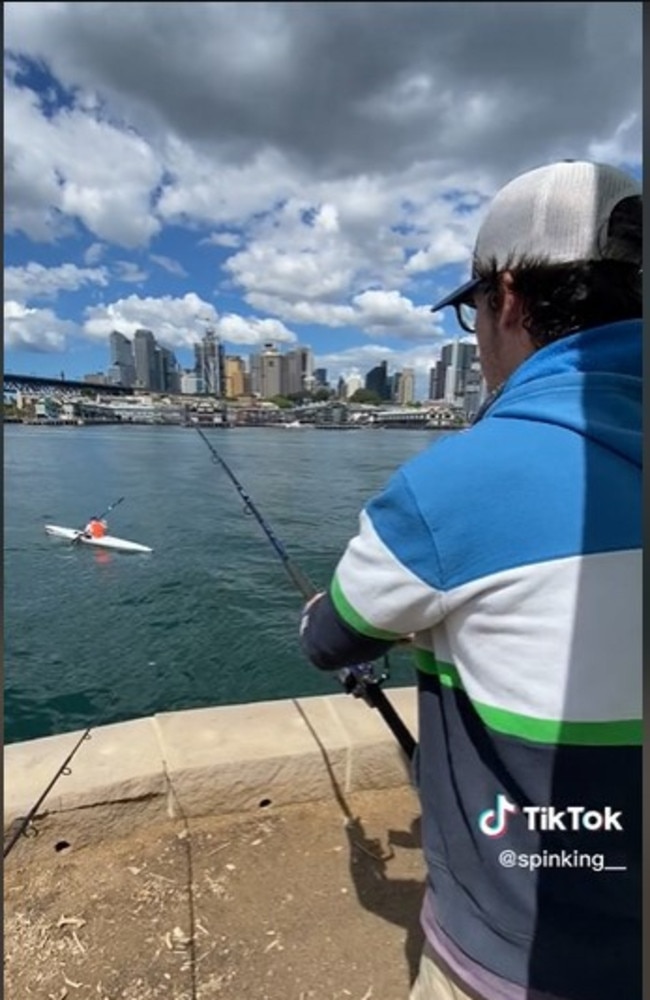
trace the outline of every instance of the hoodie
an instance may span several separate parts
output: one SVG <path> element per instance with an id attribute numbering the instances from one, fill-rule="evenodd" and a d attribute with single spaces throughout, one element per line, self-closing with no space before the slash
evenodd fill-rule
<path id="1" fill-rule="evenodd" d="M 642 667 L 641 638 L 641 321 L 627 321 L 580 332 L 537 351 L 516 370 L 476 426 L 442 439 L 403 466 L 360 514 L 359 532 L 340 559 L 327 596 L 302 615 L 302 647 L 315 664 L 328 670 L 380 655 L 401 636 L 413 633 L 419 708 L 418 782 L 428 883 L 423 912 L 424 929 L 435 950 L 444 939 L 457 955 L 456 974 L 487 998 L 559 997 L 563 1000 L 641 1000 L 640 924 Z"/>

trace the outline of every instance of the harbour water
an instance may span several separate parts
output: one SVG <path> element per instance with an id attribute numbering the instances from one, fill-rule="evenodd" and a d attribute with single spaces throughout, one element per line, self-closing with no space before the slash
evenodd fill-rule
<path id="1" fill-rule="evenodd" d="M 142 427 L 45 428 L 7 425 L 5 429 L 5 567 L 5 739 L 7 743 L 173 710 L 341 692 L 336 675 L 318 672 L 303 657 L 296 636 L 301 602 L 268 540 L 197 433 L 188 428 Z M 346 542 L 357 529 L 359 509 L 401 463 L 443 435 L 436 431 L 364 430 L 346 434 L 264 428 L 206 432 L 297 565 L 319 586 L 326 585 Z M 52 539 L 43 532 L 45 522 L 78 528 L 121 495 L 126 499 L 109 517 L 110 533 L 151 546 L 151 555 L 113 553 Z M 414 683 L 409 654 L 401 650 L 391 657 L 389 686 Z"/>

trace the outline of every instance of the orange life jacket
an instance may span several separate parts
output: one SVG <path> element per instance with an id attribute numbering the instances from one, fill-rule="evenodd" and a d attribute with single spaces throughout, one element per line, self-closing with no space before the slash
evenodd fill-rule
<path id="1" fill-rule="evenodd" d="M 100 538 L 106 535 L 107 531 L 107 527 L 104 522 L 97 520 L 91 520 L 87 529 L 93 538 Z"/>

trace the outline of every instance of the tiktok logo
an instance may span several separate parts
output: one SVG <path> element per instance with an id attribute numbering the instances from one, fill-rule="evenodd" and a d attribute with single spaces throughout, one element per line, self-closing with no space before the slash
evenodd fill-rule
<path id="1" fill-rule="evenodd" d="M 507 815 L 518 811 L 518 807 L 509 801 L 505 795 L 501 794 L 497 794 L 495 808 L 485 810 L 479 814 L 478 821 L 478 825 L 481 832 L 487 836 L 494 838 L 503 836 L 507 828 Z"/>

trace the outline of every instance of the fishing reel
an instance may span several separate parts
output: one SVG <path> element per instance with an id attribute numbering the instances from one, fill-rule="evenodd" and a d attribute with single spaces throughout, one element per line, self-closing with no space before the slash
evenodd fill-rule
<path id="1" fill-rule="evenodd" d="M 337 673 L 338 678 L 347 694 L 351 694 L 355 697 L 362 698 L 369 704 L 374 707 L 376 700 L 374 694 L 383 682 L 389 678 L 389 668 L 388 657 L 384 655 L 384 668 L 378 676 L 375 672 L 375 666 L 371 663 L 363 663 L 341 669 Z"/>

